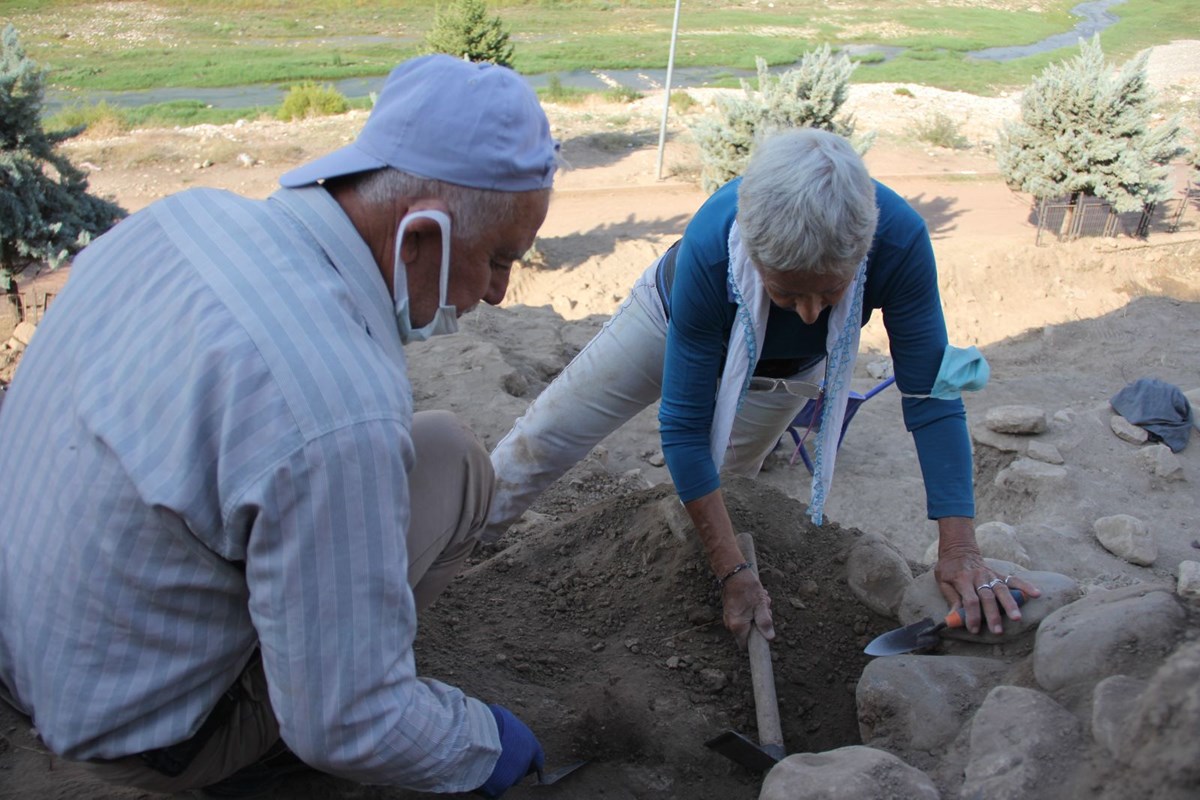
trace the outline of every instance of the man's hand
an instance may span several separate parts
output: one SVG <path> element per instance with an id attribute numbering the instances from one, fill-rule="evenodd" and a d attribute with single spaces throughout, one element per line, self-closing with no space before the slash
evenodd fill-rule
<path id="1" fill-rule="evenodd" d="M 544 756 L 542 747 L 530 729 L 506 708 L 498 705 L 488 705 L 495 718 L 501 742 L 502 751 L 490 777 L 475 792 L 487 798 L 499 798 L 510 788 L 532 772 L 540 770 L 544 767 Z"/>
<path id="2" fill-rule="evenodd" d="M 768 641 L 773 640 L 775 635 L 770 607 L 771 599 L 752 570 L 745 569 L 730 577 L 722 586 L 723 617 L 725 626 L 735 637 L 740 648 L 746 650 L 751 624 L 757 625 L 758 629 Z"/>
<path id="3" fill-rule="evenodd" d="M 1012 620 L 1021 620 L 1021 612 L 1010 590 L 1019 589 L 1029 597 L 1038 597 L 1041 593 L 1035 586 L 1015 576 L 999 574 L 986 564 L 975 540 L 973 520 L 965 517 L 949 517 L 939 519 L 939 552 L 934 571 L 939 589 L 951 608 L 962 605 L 967 630 L 973 633 L 979 633 L 981 618 L 986 620 L 989 628 L 993 634 L 1003 634 L 1002 613 Z"/>

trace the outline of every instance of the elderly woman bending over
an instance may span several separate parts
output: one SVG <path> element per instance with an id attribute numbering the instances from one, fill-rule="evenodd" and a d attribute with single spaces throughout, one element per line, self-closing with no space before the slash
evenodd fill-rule
<path id="1" fill-rule="evenodd" d="M 495 539 L 553 482 L 609 434 L 657 399 L 663 452 L 679 496 L 701 538 L 713 575 L 721 581 L 725 624 L 744 646 L 752 621 L 769 640 L 773 635 L 769 596 L 751 570 L 737 569 L 743 561 L 720 487 L 720 470 L 753 476 L 808 398 L 824 392 L 809 513 L 819 523 L 833 468 L 861 326 L 880 308 L 889 338 L 906 426 L 914 438 L 926 488 L 928 516 L 939 525 L 938 584 L 948 603 L 964 605 L 969 629 L 977 632 L 982 614 L 993 631 L 1001 632 L 1001 611 L 1020 619 L 1009 586 L 1037 596 L 1037 589 L 1019 579 L 996 575 L 983 560 L 975 540 L 971 452 L 960 391 L 975 386 L 987 366 L 978 353 L 948 346 L 931 243 L 923 220 L 898 194 L 869 178 L 864 164 L 844 138 L 823 131 L 807 129 L 779 133 L 759 144 L 744 175 L 721 188 L 697 211 L 681 239 L 643 274 L 613 318 L 532 404 L 491 454 L 499 484 L 487 531 Z"/>

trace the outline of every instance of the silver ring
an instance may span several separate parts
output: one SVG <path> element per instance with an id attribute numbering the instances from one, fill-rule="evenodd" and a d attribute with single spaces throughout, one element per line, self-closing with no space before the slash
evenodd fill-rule
<path id="1" fill-rule="evenodd" d="M 1009 585 L 1011 579 L 1016 576 L 1010 574 L 1003 579 L 1003 583 L 1007 586 Z"/>
<path id="2" fill-rule="evenodd" d="M 990 581 L 987 585 L 988 588 L 994 590 L 994 587 L 998 584 L 1004 582 L 1003 579 L 997 577 Z"/>
<path id="3" fill-rule="evenodd" d="M 989 584 L 984 584 L 976 587 L 977 594 L 983 590 L 986 589 L 992 590 L 992 586 Z"/>

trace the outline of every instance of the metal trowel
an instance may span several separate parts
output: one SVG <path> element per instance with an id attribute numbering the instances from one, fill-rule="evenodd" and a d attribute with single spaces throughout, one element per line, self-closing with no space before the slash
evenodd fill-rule
<path id="1" fill-rule="evenodd" d="M 540 786 L 553 785 L 563 778 L 590 762 L 587 760 L 581 760 L 552 770 L 544 770 L 540 768 L 536 769 L 537 781 L 535 785 Z"/>
<path id="2" fill-rule="evenodd" d="M 959 628 L 965 625 L 962 606 L 957 606 L 943 620 L 936 622 L 931 618 L 925 618 L 919 621 L 883 634 L 874 639 L 864 650 L 867 655 L 876 656 L 885 656 L 896 655 L 929 648 L 936 646 L 941 641 L 940 632 L 947 628 Z M 1025 595 L 1018 589 L 1009 589 L 1019 608 L 1025 601 Z"/>

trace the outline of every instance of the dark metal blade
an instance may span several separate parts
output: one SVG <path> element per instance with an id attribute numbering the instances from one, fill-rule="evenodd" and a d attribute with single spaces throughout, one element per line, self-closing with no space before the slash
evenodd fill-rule
<path id="1" fill-rule="evenodd" d="M 538 770 L 538 785 L 549 785 L 555 783 L 573 772 L 588 763 L 588 760 L 581 760 L 555 769 L 548 772 Z"/>
<path id="2" fill-rule="evenodd" d="M 935 632 L 939 626 L 930 617 L 883 634 L 874 639 L 863 651 L 870 656 L 882 656 L 897 655 L 932 646 L 939 642 Z"/>
<path id="3" fill-rule="evenodd" d="M 781 753 L 773 753 L 734 731 L 727 731 L 705 742 L 705 746 L 714 750 L 749 770 L 756 772 L 767 772 L 780 760 Z"/>

